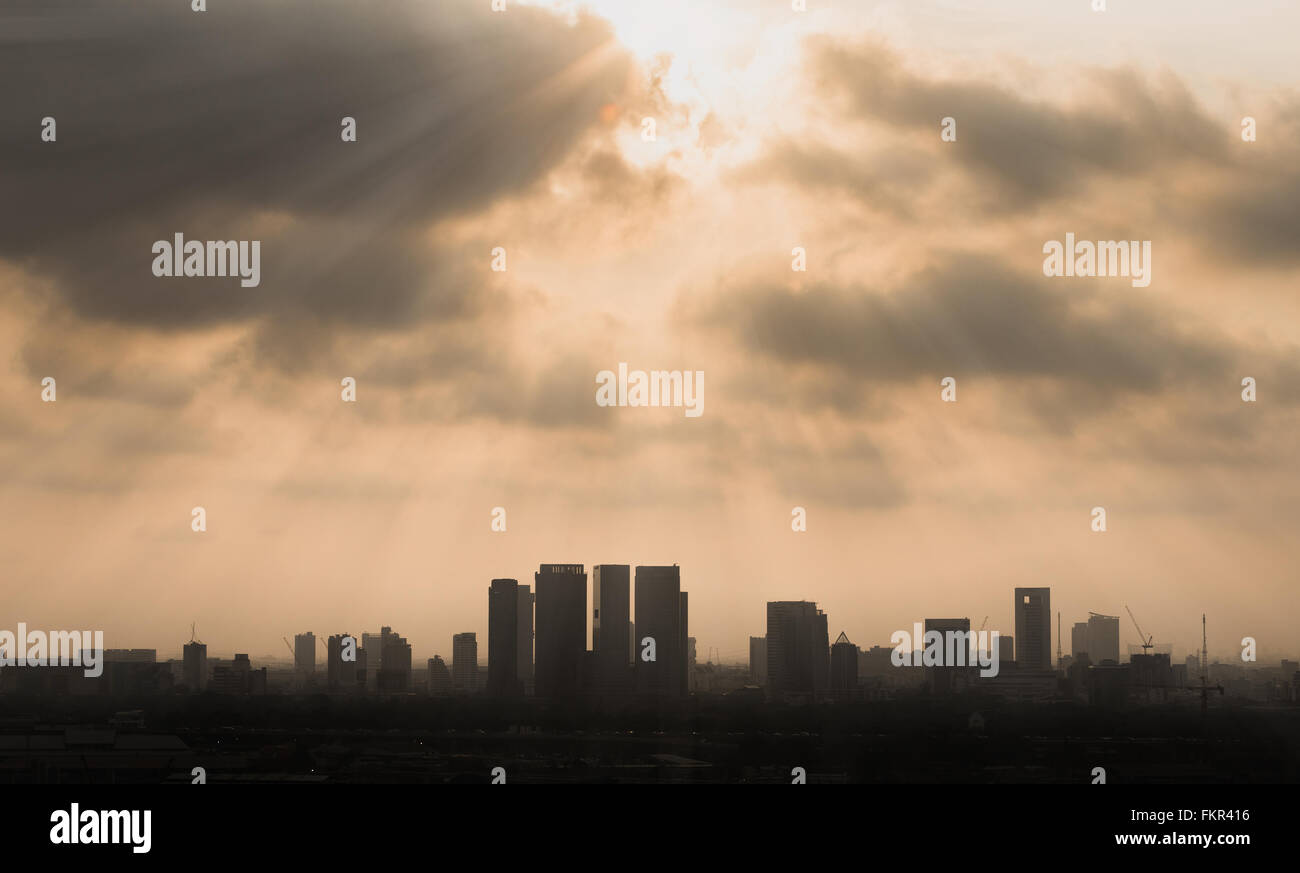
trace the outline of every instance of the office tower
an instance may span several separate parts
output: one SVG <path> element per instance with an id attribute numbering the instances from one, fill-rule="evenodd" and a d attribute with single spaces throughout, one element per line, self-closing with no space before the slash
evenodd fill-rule
<path id="1" fill-rule="evenodd" d="M 309 676 L 315 674 L 315 647 L 316 643 L 314 633 L 308 632 L 295 635 L 294 645 L 295 669 L 301 675 Z"/>
<path id="2" fill-rule="evenodd" d="M 458 692 L 473 693 L 477 692 L 478 668 L 478 655 L 476 634 L 472 631 L 453 635 L 452 675 L 453 683 Z"/>
<path id="3" fill-rule="evenodd" d="M 678 651 L 681 658 L 680 679 L 680 694 L 687 694 L 690 690 L 689 678 L 694 666 L 694 654 L 688 634 L 688 592 L 681 591 L 679 597 L 679 647 Z"/>
<path id="4" fill-rule="evenodd" d="M 841 697 L 856 692 L 858 684 L 858 647 L 850 641 L 842 631 L 831 648 L 830 673 L 830 689 Z"/>
<path id="5" fill-rule="evenodd" d="M 1015 640 L 1014 636 L 1007 636 L 999 635 L 998 640 L 998 651 L 999 669 L 1010 667 L 1015 665 Z"/>
<path id="6" fill-rule="evenodd" d="M 653 638 L 655 659 L 649 662 L 639 650 L 635 666 L 637 693 L 662 697 L 677 697 L 683 694 L 686 686 L 685 639 L 683 624 L 685 605 L 680 588 L 680 568 L 674 566 L 638 566 L 635 571 L 635 612 L 639 649 L 646 649 L 644 640 Z"/>
<path id="7" fill-rule="evenodd" d="M 405 693 L 411 690 L 411 677 L 412 663 L 411 646 L 404 638 L 385 627 L 381 635 L 380 656 L 381 665 L 377 673 L 377 687 L 382 692 Z"/>
<path id="8" fill-rule="evenodd" d="M 1071 640 L 1071 656 L 1076 659 L 1081 655 L 1088 653 L 1088 644 L 1087 640 L 1088 626 L 1087 622 L 1079 622 L 1072 625 Z"/>
<path id="9" fill-rule="evenodd" d="M 630 565 L 595 565 L 592 572 L 593 610 L 592 650 L 595 657 L 595 672 L 601 691 L 606 693 L 627 690 L 631 680 L 631 663 L 629 659 Z"/>
<path id="10" fill-rule="evenodd" d="M 970 625 L 969 618 L 945 618 L 941 619 L 926 619 L 924 623 L 925 634 L 922 649 L 930 649 L 932 645 L 931 631 L 941 635 L 935 644 L 940 655 L 941 666 L 926 665 L 926 674 L 931 694 L 942 695 L 953 694 L 967 689 L 971 680 L 971 664 L 976 662 L 972 655 Z"/>
<path id="11" fill-rule="evenodd" d="M 771 698 L 778 700 L 794 697 L 812 699 L 825 690 L 829 679 L 829 648 L 827 616 L 811 601 L 785 601 L 767 603 L 767 685 Z"/>
<path id="12" fill-rule="evenodd" d="M 492 579 L 489 589 L 489 638 L 487 694 L 499 697 L 516 696 L 522 692 L 518 678 L 518 646 L 519 596 L 517 579 Z"/>
<path id="13" fill-rule="evenodd" d="M 525 687 L 533 681 L 534 607 L 534 597 L 530 585 L 518 585 L 517 628 L 518 639 L 517 646 L 517 678 Z"/>
<path id="14" fill-rule="evenodd" d="M 1109 661 L 1119 664 L 1119 654 L 1120 620 L 1118 616 L 1109 616 L 1091 612 L 1087 624 L 1086 649 L 1093 664 L 1102 664 Z"/>
<path id="15" fill-rule="evenodd" d="M 344 633 L 330 636 L 327 640 L 327 686 L 333 690 L 355 690 L 360 686 L 364 686 L 364 664 L 361 660 L 361 653 L 357 640 L 353 635 Z"/>
<path id="16" fill-rule="evenodd" d="M 430 694 L 441 695 L 451 693 L 454 686 L 451 673 L 446 664 L 440 656 L 436 656 L 427 660 L 428 678 L 428 686 Z"/>
<path id="17" fill-rule="evenodd" d="M 767 680 L 767 644 L 766 637 L 758 637 L 750 636 L 749 641 L 749 675 L 752 682 L 757 685 L 765 685 Z"/>
<path id="18" fill-rule="evenodd" d="M 685 649 L 685 665 L 686 665 L 684 690 L 688 693 L 692 693 L 696 690 L 694 680 L 696 675 L 697 655 L 697 641 L 695 637 L 687 637 Z M 682 598 L 685 599 L 685 593 Z"/>
<path id="19" fill-rule="evenodd" d="M 1017 665 L 1020 670 L 1052 670 L 1050 588 L 1036 588 L 1015 588 L 1015 636 L 1017 643 Z"/>
<path id="20" fill-rule="evenodd" d="M 635 622 L 630 620 L 628 624 L 629 660 L 629 664 L 635 666 L 640 645 L 635 630 Z"/>
<path id="21" fill-rule="evenodd" d="M 265 667 L 253 671 L 249 656 L 245 653 L 236 653 L 233 661 L 228 665 L 214 666 L 210 689 L 217 694 L 237 695 L 252 694 L 263 694 L 266 690 L 267 671 Z"/>
<path id="22" fill-rule="evenodd" d="M 197 642 L 191 642 L 184 645 L 183 650 L 183 679 L 185 684 L 191 692 L 198 692 L 207 688 L 208 678 L 206 644 Z"/>
<path id="23" fill-rule="evenodd" d="M 537 697 L 554 698 L 571 697 L 579 693 L 583 664 L 586 652 L 586 597 L 587 575 L 582 564 L 542 564 L 535 576 L 535 686 Z"/>

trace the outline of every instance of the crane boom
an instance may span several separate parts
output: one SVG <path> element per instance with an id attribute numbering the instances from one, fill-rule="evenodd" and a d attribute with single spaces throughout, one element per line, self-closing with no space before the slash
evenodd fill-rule
<path id="1" fill-rule="evenodd" d="M 1153 646 L 1152 642 L 1153 638 L 1144 634 L 1134 615 L 1129 607 L 1125 604 L 1125 608 L 1138 632 L 1141 641 L 1141 645 L 1144 655 L 1149 653 L 1149 651 Z"/>

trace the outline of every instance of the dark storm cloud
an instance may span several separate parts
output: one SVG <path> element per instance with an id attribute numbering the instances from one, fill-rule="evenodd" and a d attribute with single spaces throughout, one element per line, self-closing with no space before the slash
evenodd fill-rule
<path id="1" fill-rule="evenodd" d="M 1148 170 L 1182 160 L 1219 161 L 1227 155 L 1228 133 L 1204 114 L 1184 86 L 1170 79 L 1157 91 L 1131 70 L 1087 72 L 1100 92 L 1119 96 L 1096 104 L 1065 107 L 1030 100 L 990 83 L 932 80 L 904 69 L 899 58 L 881 45 L 850 46 L 823 38 L 810 42 L 809 66 L 822 96 L 841 101 L 850 115 L 923 134 L 938 141 L 941 118 L 952 116 L 957 122 L 958 139 L 949 152 L 983 183 L 994 186 L 1000 209 L 1027 209 L 1076 191 L 1096 175 L 1137 176 Z"/>
<path id="2" fill-rule="evenodd" d="M 777 285 L 737 283 L 695 312 L 695 319 L 733 333 L 747 350 L 790 364 L 810 365 L 863 380 L 896 382 L 949 375 L 986 375 L 1063 380 L 1114 390 L 1156 391 L 1177 380 L 1216 378 L 1234 357 L 1234 350 L 1224 340 L 1185 331 L 1155 304 L 1106 297 L 1069 280 L 1037 281 L 1015 274 L 990 258 L 958 254 L 949 256 L 888 293 L 820 283 L 799 294 Z"/>
<path id="3" fill-rule="evenodd" d="M 0 14 L 0 80 L 5 83 L 0 125 L 0 187 L 7 201 L 0 215 L 0 256 L 55 279 L 60 293 L 85 317 L 157 324 L 197 324 L 306 310 L 325 317 L 385 325 L 461 313 L 469 288 L 460 276 L 436 276 L 444 262 L 415 231 L 438 219 L 474 211 L 503 196 L 524 192 L 554 167 L 627 85 L 629 64 L 602 22 L 582 18 L 574 27 L 549 14 L 520 7 L 494 15 L 486 4 L 446 4 L 399 0 L 378 6 L 341 0 L 222 1 L 201 14 L 170 0 L 51 3 L 9 2 Z M 150 274 L 151 243 L 179 231 L 191 240 L 263 238 L 262 284 L 254 289 L 226 280 L 157 279 Z M 58 142 L 39 141 L 42 117 L 57 118 Z M 340 141 L 341 117 L 356 117 L 358 142 Z M 249 226 L 258 213 L 283 219 L 269 230 Z"/>

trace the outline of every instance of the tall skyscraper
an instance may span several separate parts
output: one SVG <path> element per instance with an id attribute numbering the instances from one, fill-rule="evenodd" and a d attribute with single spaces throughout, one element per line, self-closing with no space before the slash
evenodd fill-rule
<path id="1" fill-rule="evenodd" d="M 294 645 L 295 665 L 296 671 L 302 676 L 314 676 L 316 663 L 316 641 L 313 631 L 295 635 Z"/>
<path id="2" fill-rule="evenodd" d="M 492 579 L 489 589 L 489 657 L 487 690 L 490 695 L 502 697 L 519 695 L 522 691 L 518 678 L 518 642 L 519 601 L 518 582 L 514 579 Z"/>
<path id="3" fill-rule="evenodd" d="M 1120 617 L 1091 613 L 1086 626 L 1086 646 L 1092 663 L 1099 665 L 1108 660 L 1119 664 Z"/>
<path id="4" fill-rule="evenodd" d="M 848 639 L 846 633 L 842 632 L 831 647 L 830 676 L 830 689 L 839 696 L 849 696 L 857 692 L 858 680 L 858 647 Z"/>
<path id="5" fill-rule="evenodd" d="M 452 675 L 453 683 L 457 690 L 466 693 L 473 693 L 477 692 L 478 674 L 478 652 L 476 634 L 472 631 L 453 635 Z"/>
<path id="6" fill-rule="evenodd" d="M 971 682 L 973 670 L 970 666 L 975 661 L 971 654 L 970 637 L 970 618 L 945 618 L 941 619 L 925 619 L 924 626 L 926 637 L 934 630 L 942 635 L 943 666 L 926 666 L 926 674 L 931 694 L 944 695 L 965 691 Z M 923 645 L 929 647 L 928 638 Z"/>
<path id="7" fill-rule="evenodd" d="M 1073 623 L 1071 634 L 1071 656 L 1077 660 L 1081 655 L 1088 654 L 1088 645 L 1087 638 L 1088 624 L 1085 622 Z"/>
<path id="8" fill-rule="evenodd" d="M 537 697 L 555 698 L 570 697 L 579 694 L 583 663 L 586 652 L 586 597 L 587 575 L 582 564 L 542 564 L 535 576 L 535 687 Z"/>
<path id="9" fill-rule="evenodd" d="M 1015 588 L 1015 621 L 1016 659 L 1017 667 L 1022 670 L 1052 670 L 1051 632 L 1050 587 L 1035 588 Z"/>
<path id="10" fill-rule="evenodd" d="M 767 681 L 767 642 L 766 637 L 758 637 L 750 636 L 749 641 L 749 670 L 750 680 L 757 685 L 765 685 Z"/>
<path id="11" fill-rule="evenodd" d="M 601 691 L 606 693 L 629 689 L 631 676 L 631 663 L 629 659 L 630 565 L 595 565 L 592 572 L 593 612 L 592 650 L 596 659 L 596 675 Z"/>
<path id="12" fill-rule="evenodd" d="M 680 697 L 686 689 L 685 630 L 686 606 L 680 587 L 680 567 L 673 566 L 637 566 L 635 572 L 635 613 L 638 653 L 635 665 L 637 693 L 665 697 Z M 654 640 L 655 659 L 647 662 L 641 653 L 647 638 Z"/>
<path id="13" fill-rule="evenodd" d="M 382 692 L 403 693 L 411 691 L 412 650 L 408 640 L 384 626 L 380 639 L 381 666 L 377 673 L 377 687 Z"/>
<path id="14" fill-rule="evenodd" d="M 518 665 L 517 670 L 517 677 L 525 687 L 533 681 L 534 610 L 534 596 L 530 585 L 522 584 L 518 586 L 517 631 L 518 635 L 517 650 Z"/>
<path id="15" fill-rule="evenodd" d="M 814 698 L 826 689 L 829 679 L 829 645 L 827 616 L 811 601 L 782 601 L 767 603 L 767 686 L 772 699 L 781 700 L 793 697 Z"/>
<path id="16" fill-rule="evenodd" d="M 331 635 L 327 640 L 327 684 L 330 689 L 356 690 L 358 685 L 364 685 L 364 666 L 361 662 L 361 655 L 357 638 L 350 634 Z M 352 642 L 350 646 L 344 644 L 349 638 Z M 345 659 L 345 655 L 349 655 L 349 659 Z"/>
<path id="17" fill-rule="evenodd" d="M 191 642 L 184 645 L 183 650 L 183 680 L 191 693 L 202 691 L 207 687 L 208 679 L 206 644 L 198 642 Z"/>

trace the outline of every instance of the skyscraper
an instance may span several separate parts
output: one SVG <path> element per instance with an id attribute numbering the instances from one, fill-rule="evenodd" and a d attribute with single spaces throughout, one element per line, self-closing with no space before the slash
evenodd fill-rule
<path id="1" fill-rule="evenodd" d="M 522 691 L 518 678 L 518 648 L 519 596 L 517 579 L 493 579 L 489 588 L 489 657 L 487 691 L 491 695 L 501 697 L 518 695 Z"/>
<path id="2" fill-rule="evenodd" d="M 1091 612 L 1086 627 L 1086 648 L 1093 664 L 1101 664 L 1108 660 L 1118 664 L 1119 659 L 1120 620 L 1118 616 L 1110 616 Z"/>
<path id="3" fill-rule="evenodd" d="M 204 690 L 207 686 L 208 677 L 206 644 L 193 641 L 184 645 L 183 650 L 183 678 L 186 685 L 192 693 Z"/>
<path id="4" fill-rule="evenodd" d="M 412 651 L 409 642 L 403 637 L 391 631 L 391 628 L 383 627 L 380 638 L 381 666 L 377 673 L 377 688 L 383 692 L 405 693 L 411 690 Z"/>
<path id="5" fill-rule="evenodd" d="M 517 632 L 518 636 L 517 649 L 517 678 L 525 687 L 533 681 L 534 606 L 534 597 L 530 585 L 522 584 L 518 586 L 517 617 Z"/>
<path id="6" fill-rule="evenodd" d="M 356 690 L 359 683 L 364 686 L 364 667 L 359 663 L 361 654 L 355 637 L 350 634 L 331 635 L 327 640 L 327 684 L 330 689 Z M 351 646 L 345 646 L 345 641 L 351 639 Z M 362 675 L 358 676 L 360 666 Z M 345 655 L 350 656 L 345 661 Z"/>
<path id="7" fill-rule="evenodd" d="M 472 631 L 453 635 L 452 675 L 453 683 L 457 690 L 466 693 L 473 693 L 477 692 L 478 674 L 478 654 L 476 634 Z"/>
<path id="8" fill-rule="evenodd" d="M 602 692 L 615 692 L 626 689 L 630 685 L 631 665 L 629 659 L 630 565 L 595 565 L 592 572 L 593 616 L 592 649 L 596 658 L 596 672 Z"/>
<path id="9" fill-rule="evenodd" d="M 765 685 L 767 680 L 767 644 L 766 637 L 758 637 L 750 636 L 749 641 L 749 670 L 750 680 L 758 685 Z"/>
<path id="10" fill-rule="evenodd" d="M 646 649 L 646 639 L 654 639 L 654 661 L 649 661 L 639 650 L 635 666 L 637 693 L 665 697 L 681 696 L 686 688 L 685 633 L 686 604 L 680 588 L 680 567 L 673 566 L 638 566 L 635 571 L 635 614 L 638 650 Z"/>
<path id="11" fill-rule="evenodd" d="M 973 662 L 970 643 L 971 635 L 969 618 L 945 618 L 940 619 L 926 619 L 924 623 L 925 635 L 924 646 L 928 649 L 930 642 L 929 637 L 931 630 L 942 634 L 938 649 L 943 653 L 942 666 L 926 666 L 926 674 L 931 694 L 944 695 L 967 690 L 974 672 L 970 666 Z"/>
<path id="12" fill-rule="evenodd" d="M 838 696 L 850 696 L 857 692 L 858 678 L 858 647 L 848 639 L 846 633 L 842 632 L 831 647 L 830 676 L 830 688 Z"/>
<path id="13" fill-rule="evenodd" d="M 1015 631 L 1017 667 L 1022 670 L 1052 670 L 1050 587 L 1035 588 L 1015 588 Z"/>
<path id="14" fill-rule="evenodd" d="M 537 696 L 553 698 L 571 697 L 579 693 L 583 662 L 586 652 L 586 572 L 582 564 L 542 564 L 535 576 L 535 684 Z"/>
<path id="15" fill-rule="evenodd" d="M 294 645 L 295 665 L 296 671 L 302 676 L 314 676 L 316 663 L 315 648 L 316 643 L 314 633 L 307 632 L 295 635 Z"/>
<path id="16" fill-rule="evenodd" d="M 783 601 L 767 603 L 767 687 L 772 698 L 778 701 L 793 697 L 814 698 L 826 689 L 829 677 L 829 648 L 827 616 L 811 601 Z"/>
<path id="17" fill-rule="evenodd" d="M 1073 623 L 1071 634 L 1071 656 L 1076 659 L 1081 655 L 1088 653 L 1088 645 L 1087 638 L 1088 624 L 1084 622 Z"/>

